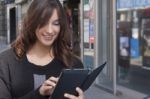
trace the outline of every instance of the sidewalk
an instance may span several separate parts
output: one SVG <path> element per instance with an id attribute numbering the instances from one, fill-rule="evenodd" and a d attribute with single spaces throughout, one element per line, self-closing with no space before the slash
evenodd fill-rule
<path id="1" fill-rule="evenodd" d="M 85 93 L 85 99 L 144 99 L 144 97 L 147 97 L 137 92 L 130 91 L 122 88 L 120 88 L 123 93 L 122 95 L 116 96 L 111 93 L 108 92 L 103 90 L 98 87 L 94 85 L 92 85 Z"/>
<path id="2" fill-rule="evenodd" d="M 94 85 L 92 85 L 85 93 L 85 99 L 121 99 L 119 98 L 116 96 L 115 96 L 112 94 L 102 90 L 99 88 L 98 88 Z"/>

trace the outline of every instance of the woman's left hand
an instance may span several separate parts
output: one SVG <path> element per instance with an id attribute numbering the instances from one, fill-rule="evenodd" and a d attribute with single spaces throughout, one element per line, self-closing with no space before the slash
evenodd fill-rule
<path id="1" fill-rule="evenodd" d="M 84 99 L 84 94 L 82 90 L 78 87 L 76 89 L 77 93 L 78 91 L 78 96 L 73 95 L 66 93 L 64 95 L 66 98 L 71 99 Z"/>

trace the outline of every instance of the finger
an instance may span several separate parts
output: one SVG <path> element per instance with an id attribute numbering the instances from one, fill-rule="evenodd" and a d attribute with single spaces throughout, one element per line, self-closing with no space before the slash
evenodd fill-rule
<path id="1" fill-rule="evenodd" d="M 76 89 L 77 93 L 78 91 L 79 96 L 83 96 L 83 92 L 78 86 Z"/>
<path id="2" fill-rule="evenodd" d="M 53 88 L 52 86 L 47 86 L 43 88 L 44 92 L 45 95 L 49 95 L 52 94 Z"/>
<path id="3" fill-rule="evenodd" d="M 48 80 L 47 79 L 44 83 L 45 86 L 50 86 L 55 87 L 56 85 L 56 83 Z"/>
<path id="4" fill-rule="evenodd" d="M 49 90 L 53 88 L 52 86 L 48 86 L 43 88 L 45 89 L 43 90 Z"/>
<path id="5" fill-rule="evenodd" d="M 55 77 L 53 77 L 53 76 L 48 79 L 48 80 L 52 81 L 56 83 L 57 82 L 59 78 Z"/>
<path id="6" fill-rule="evenodd" d="M 50 93 L 51 95 L 50 90 L 52 90 L 52 86 L 46 86 L 42 85 L 39 90 L 40 94 L 44 96 L 46 95 L 50 95 Z"/>
<path id="7" fill-rule="evenodd" d="M 73 95 L 65 93 L 64 96 L 65 97 L 71 99 L 77 99 L 77 97 Z"/>

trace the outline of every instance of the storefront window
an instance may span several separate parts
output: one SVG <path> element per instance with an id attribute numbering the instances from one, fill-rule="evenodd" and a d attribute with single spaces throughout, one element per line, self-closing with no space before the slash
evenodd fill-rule
<path id="1" fill-rule="evenodd" d="M 149 94 L 150 90 L 150 78 L 149 80 L 150 76 L 150 4 L 149 0 L 117 0 L 117 35 L 118 55 L 117 78 L 118 84 L 119 84 L 126 87 L 140 92 L 145 94 Z"/>
<path id="2" fill-rule="evenodd" d="M 83 15 L 84 19 L 84 24 L 83 22 L 84 26 L 84 65 L 88 68 L 92 68 L 94 63 L 94 36 L 95 32 L 94 27 L 95 22 L 94 17 L 94 12 L 95 14 L 94 10 L 94 6 L 93 2 L 96 0 L 84 0 L 84 17 Z"/>

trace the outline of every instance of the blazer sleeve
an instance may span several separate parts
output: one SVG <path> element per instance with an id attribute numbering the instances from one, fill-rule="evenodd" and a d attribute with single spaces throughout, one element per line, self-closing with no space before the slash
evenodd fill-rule
<path id="1" fill-rule="evenodd" d="M 39 88 L 35 90 L 31 91 L 25 95 L 18 98 L 14 97 L 11 90 L 11 78 L 10 74 L 9 65 L 1 56 L 0 58 L 0 99 L 48 99 L 48 97 L 46 96 L 41 96 L 39 93 Z"/>
<path id="2" fill-rule="evenodd" d="M 10 91 L 11 93 L 10 84 L 9 75 L 9 71 L 7 70 L 9 70 L 5 61 L 0 58 L 0 99 L 12 99 L 11 95 Z"/>
<path id="3" fill-rule="evenodd" d="M 39 93 L 39 88 L 35 90 L 34 90 L 23 96 L 18 98 L 14 98 L 17 99 L 48 99 L 49 96 L 41 96 Z"/>

